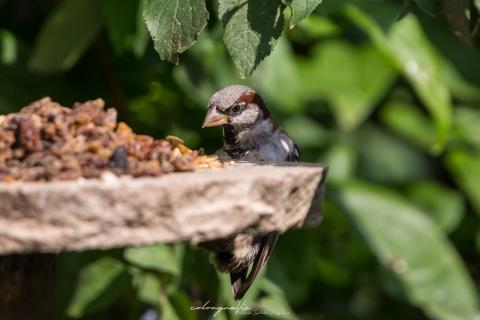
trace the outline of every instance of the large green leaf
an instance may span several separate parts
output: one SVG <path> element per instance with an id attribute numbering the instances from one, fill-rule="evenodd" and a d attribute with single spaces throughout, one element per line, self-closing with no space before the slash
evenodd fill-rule
<path id="1" fill-rule="evenodd" d="M 302 284 L 312 281 L 313 278 L 318 277 L 318 271 L 316 267 L 319 252 L 321 251 L 318 239 L 318 229 L 312 229 L 308 230 L 293 230 L 282 236 L 281 241 L 279 241 L 273 254 L 269 261 L 267 273 L 269 278 L 279 287 L 270 293 L 274 296 L 284 296 L 291 305 L 296 305 L 300 304 L 307 299 L 311 293 L 308 287 Z M 266 289 L 263 279 L 258 281 L 262 290 L 270 292 Z M 299 246 L 299 242 L 304 244 Z"/>
<path id="2" fill-rule="evenodd" d="M 281 289 L 274 283 L 270 281 L 266 278 L 262 278 L 260 286 L 261 290 L 267 294 L 258 300 L 258 304 L 261 309 L 260 314 L 264 314 L 269 316 L 269 318 L 277 319 L 294 320 L 298 318 L 290 307 L 289 303 Z"/>
<path id="3" fill-rule="evenodd" d="M 188 295 L 184 292 L 180 291 L 176 291 L 169 296 L 169 300 L 179 318 L 183 320 L 197 320 L 197 314 L 191 309 L 192 305 Z"/>
<path id="4" fill-rule="evenodd" d="M 136 17 L 134 13 L 137 9 L 139 4 L 139 0 L 125 0 L 121 1 L 113 0 L 99 0 L 101 12 L 104 18 L 106 28 L 110 41 L 114 50 L 117 55 L 121 55 L 126 49 L 130 47 L 134 39 L 136 28 Z"/>
<path id="5" fill-rule="evenodd" d="M 449 153 L 447 157 L 447 164 L 452 176 L 457 183 L 466 193 L 470 202 L 472 203 L 478 214 L 480 214 L 480 152 L 461 150 L 456 150 Z"/>
<path id="6" fill-rule="evenodd" d="M 384 58 L 380 52 L 370 45 L 359 47 L 343 42 L 335 41 L 330 41 L 317 46 L 313 53 L 313 59 L 304 60 L 299 64 L 300 69 L 304 96 L 314 98 L 326 98 L 331 105 L 334 114 L 341 129 L 348 130 L 354 129 L 367 118 L 374 108 L 376 104 L 384 95 L 395 79 L 396 75 L 395 71 L 389 62 Z"/>
<path id="7" fill-rule="evenodd" d="M 163 60 L 167 60 L 171 62 L 177 63 L 179 59 L 179 54 L 186 50 L 194 44 L 199 34 L 205 27 L 207 23 L 208 15 L 204 0 L 149 0 L 143 12 L 146 25 L 154 42 L 155 49 Z"/>
<path id="8" fill-rule="evenodd" d="M 162 293 L 159 298 L 160 302 L 160 319 L 179 320 L 181 320 L 180 319 L 177 314 L 168 297 L 166 294 Z"/>
<path id="9" fill-rule="evenodd" d="M 455 190 L 449 189 L 440 184 L 431 182 L 418 182 L 408 188 L 407 193 L 410 199 L 422 209 L 441 229 L 447 232 L 451 232 L 456 229 L 464 214 L 464 200 L 460 194 Z"/>
<path id="10" fill-rule="evenodd" d="M 389 43 L 396 58 L 400 64 L 405 75 L 413 85 L 417 93 L 432 114 L 437 124 L 438 138 L 436 149 L 438 150 L 444 146 L 447 140 L 451 124 L 452 116 L 452 108 L 449 93 L 444 75 L 441 61 L 434 48 L 428 40 L 415 16 L 411 15 L 401 21 L 393 27 L 389 35 Z"/>
<path id="11" fill-rule="evenodd" d="M 435 225 L 428 219 L 424 213 L 395 194 L 384 189 L 364 183 L 350 183 L 342 185 L 336 192 L 337 200 L 355 226 L 362 234 L 383 265 L 395 274 L 403 285 L 406 295 L 412 303 L 420 307 L 432 318 L 450 320 L 459 319 L 473 319 L 478 312 L 477 297 L 474 285 L 454 248 Z"/>
<path id="12" fill-rule="evenodd" d="M 328 164 L 328 176 L 330 182 L 335 182 L 344 181 L 350 178 L 354 175 L 358 162 L 358 155 L 355 151 L 355 149 L 350 143 L 342 141 L 334 141 L 331 145 L 322 156 L 319 162 Z"/>
<path id="13" fill-rule="evenodd" d="M 309 118 L 302 115 L 291 117 L 291 118 L 283 123 L 283 127 L 300 147 L 319 147 L 324 145 L 328 139 L 329 135 L 328 131 L 324 128 L 317 122 Z"/>
<path id="14" fill-rule="evenodd" d="M 444 71 L 447 84 L 451 92 L 453 97 L 457 100 L 464 102 L 473 103 L 477 104 L 480 103 L 480 88 L 474 84 L 466 81 L 460 73 L 453 64 L 446 60 L 444 60 Z M 471 60 L 467 58 L 466 60 Z"/>
<path id="15" fill-rule="evenodd" d="M 262 97 L 268 102 L 272 102 L 274 106 L 277 106 L 286 112 L 297 113 L 304 107 L 301 97 L 302 92 L 300 75 L 294 62 L 294 55 L 290 43 L 283 37 L 279 40 L 274 52 L 259 66 L 257 70 L 250 79 L 253 87 L 258 89 L 257 91 L 262 93 Z"/>
<path id="16" fill-rule="evenodd" d="M 138 299 L 143 302 L 149 304 L 153 306 L 158 307 L 160 302 L 160 295 L 162 294 L 161 289 L 161 285 L 159 277 L 157 275 L 147 272 L 138 271 L 134 280 L 136 282 Z"/>
<path id="17" fill-rule="evenodd" d="M 331 37 L 338 36 L 342 30 L 335 20 L 327 16 L 310 15 L 299 23 L 293 30 L 289 31 L 289 38 L 295 42 L 308 45 L 314 41 L 320 38 L 325 37 Z"/>
<path id="18" fill-rule="evenodd" d="M 99 33 L 102 23 L 101 12 L 98 7 L 97 1 L 93 0 L 66 0 L 60 2 L 44 23 L 37 38 L 36 43 L 30 62 L 31 69 L 41 72 L 59 72 L 71 69 L 77 62 L 88 48 Z"/>
<path id="19" fill-rule="evenodd" d="M 437 143 L 432 147 L 432 151 L 439 152 L 445 145 L 450 130 L 452 119 L 452 108 L 450 95 L 446 81 L 441 59 L 435 49 L 425 35 L 415 15 L 409 15 L 399 22 L 393 25 L 387 34 L 368 16 L 359 9 L 353 6 L 348 6 L 346 12 L 350 19 L 366 32 L 377 46 L 402 72 L 412 85 L 419 97 L 433 116 L 437 129 Z"/>
<path id="20" fill-rule="evenodd" d="M 377 127 L 370 125 L 363 128 L 355 135 L 355 145 L 359 154 L 359 167 L 358 174 L 363 178 L 383 184 L 406 184 L 419 179 L 427 179 L 433 176 L 434 168 L 428 158 L 422 154 L 419 150 L 392 135 Z"/>
<path id="21" fill-rule="evenodd" d="M 456 107 L 454 115 L 454 132 L 455 136 L 458 140 L 475 146 L 480 148 L 480 111 L 476 109 L 463 107 Z"/>
<path id="22" fill-rule="evenodd" d="M 428 150 L 435 142 L 436 138 L 434 124 L 427 116 L 423 114 L 420 108 L 412 104 L 394 100 L 387 103 L 386 105 L 382 107 L 380 115 L 383 122 L 386 124 L 397 133 L 406 138 L 410 141 Z"/>
<path id="23" fill-rule="evenodd" d="M 289 27 L 292 28 L 305 18 L 311 14 L 315 9 L 319 5 L 324 1 L 322 0 L 293 0 L 289 3 L 292 13 L 289 23 Z"/>
<path id="24" fill-rule="evenodd" d="M 67 312 L 70 317 L 79 318 L 109 306 L 128 290 L 130 280 L 124 264 L 117 260 L 107 256 L 89 264 L 81 270 L 78 280 L 78 284 L 72 299 L 68 307 Z"/>
<path id="25" fill-rule="evenodd" d="M 135 27 L 136 27 L 135 33 L 133 37 L 132 44 L 132 48 L 134 53 L 137 58 L 143 56 L 148 45 L 149 34 L 143 19 L 143 12 L 149 0 L 138 0 L 138 6 L 136 16 L 136 23 Z"/>
<path id="26" fill-rule="evenodd" d="M 17 58 L 17 43 L 14 34 L 9 31 L 4 29 L 0 29 L 0 63 L 11 64 L 15 62 Z"/>
<path id="27" fill-rule="evenodd" d="M 218 13 L 224 27 L 224 42 L 235 64 L 238 68 L 242 77 L 249 76 L 266 56 L 270 54 L 274 47 L 283 30 L 285 22 L 283 14 L 284 5 L 281 1 L 259 0 L 219 0 L 219 6 Z"/>
<path id="28" fill-rule="evenodd" d="M 213 92 L 225 86 L 235 83 L 242 82 L 235 67 L 232 63 L 224 46 L 219 45 L 222 31 L 221 26 L 217 25 L 212 32 L 204 32 L 200 34 L 198 43 L 185 54 L 185 58 L 179 66 L 173 70 L 173 74 L 174 78 L 185 94 L 202 106 L 206 106 Z M 209 82 L 204 80 L 209 78 Z"/>
<path id="29" fill-rule="evenodd" d="M 131 263 L 140 267 L 158 271 L 163 272 L 170 273 L 177 276 L 180 272 L 179 262 L 177 260 L 173 252 L 171 247 L 164 245 L 159 245 L 157 246 L 152 246 L 128 248 L 124 250 L 124 256 L 127 261 Z"/>
<path id="30" fill-rule="evenodd" d="M 232 294 L 231 284 L 229 275 L 225 273 L 221 273 L 217 272 L 219 283 L 218 297 L 217 299 L 220 303 L 224 305 L 235 306 L 236 304 Z M 223 314 L 227 320 L 230 318 L 235 320 L 240 318 L 236 311 L 231 312 L 230 310 L 215 310 L 214 315 L 215 317 Z M 247 291 L 247 295 L 252 293 Z"/>

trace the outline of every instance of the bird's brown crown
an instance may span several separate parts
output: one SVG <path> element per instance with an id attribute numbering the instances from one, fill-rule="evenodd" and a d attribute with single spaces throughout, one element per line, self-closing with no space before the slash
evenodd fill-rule
<path id="1" fill-rule="evenodd" d="M 257 106 L 260 110 L 264 119 L 271 117 L 269 110 L 266 107 L 264 102 L 262 98 L 256 91 L 249 87 L 241 85 L 231 85 L 220 90 L 215 93 L 210 100 L 208 107 L 210 108 L 215 107 L 223 112 L 228 113 L 234 110 L 241 102 L 245 104 L 241 106 L 246 109 L 251 108 Z"/>

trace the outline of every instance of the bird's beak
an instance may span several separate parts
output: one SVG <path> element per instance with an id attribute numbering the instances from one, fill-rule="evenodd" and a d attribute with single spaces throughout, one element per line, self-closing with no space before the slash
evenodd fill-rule
<path id="1" fill-rule="evenodd" d="M 222 114 L 218 112 L 217 111 L 215 107 L 211 107 L 208 111 L 205 118 L 203 123 L 202 128 L 218 126 L 220 126 L 228 124 L 229 118 L 227 115 Z"/>

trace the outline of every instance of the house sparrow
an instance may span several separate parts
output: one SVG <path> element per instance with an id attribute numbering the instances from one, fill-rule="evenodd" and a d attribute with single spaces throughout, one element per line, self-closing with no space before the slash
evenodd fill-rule
<path id="1" fill-rule="evenodd" d="M 231 85 L 217 92 L 212 96 L 208 105 L 208 110 L 203 124 L 203 128 L 207 127 L 222 126 L 224 144 L 218 153 L 221 160 L 251 161 L 299 161 L 299 151 L 297 146 L 272 118 L 261 97 L 251 88 L 240 85 Z M 248 235 L 240 235 L 228 240 L 227 249 L 215 249 L 215 262 L 219 270 L 230 273 L 233 295 L 236 300 L 241 299 L 252 284 L 258 274 L 263 268 L 269 258 L 279 236 L 279 232 L 273 232 L 264 236 L 256 237 Z M 211 243 L 207 247 L 214 248 L 215 244 Z M 249 267 L 252 263 L 252 270 L 248 273 Z"/>

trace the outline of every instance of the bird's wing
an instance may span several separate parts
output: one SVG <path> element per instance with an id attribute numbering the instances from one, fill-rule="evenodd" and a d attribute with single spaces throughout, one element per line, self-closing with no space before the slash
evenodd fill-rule
<path id="1" fill-rule="evenodd" d="M 290 154 L 288 159 L 286 160 L 288 161 L 295 162 L 299 161 L 300 156 L 300 152 L 298 146 L 294 143 L 293 142 L 294 148 L 294 149 L 292 153 Z"/>
<path id="2" fill-rule="evenodd" d="M 247 290 L 241 292 L 243 284 L 245 283 L 248 269 L 246 268 L 238 272 L 231 272 L 230 275 L 232 291 L 235 299 L 241 299 Z M 241 296 L 242 297 L 238 298 L 237 297 L 241 295 Z"/>
<path id="3" fill-rule="evenodd" d="M 253 283 L 259 273 L 263 268 L 268 260 L 279 237 L 279 232 L 271 232 L 265 236 L 261 239 L 260 250 L 255 259 L 250 272 L 247 277 L 246 274 L 247 268 L 238 273 L 231 273 L 231 277 L 232 289 L 234 296 L 235 300 L 242 299 L 244 295 Z"/>

